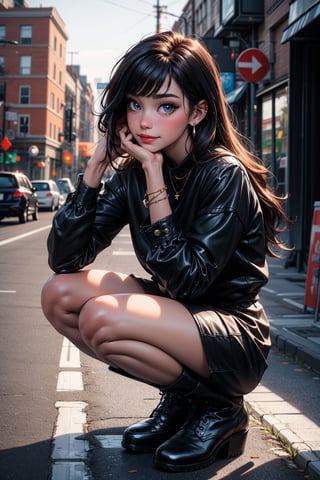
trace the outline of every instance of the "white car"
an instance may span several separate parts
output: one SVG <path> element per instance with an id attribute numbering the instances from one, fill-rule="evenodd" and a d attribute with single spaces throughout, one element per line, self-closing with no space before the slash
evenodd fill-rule
<path id="1" fill-rule="evenodd" d="M 66 177 L 64 177 L 56 180 L 56 182 L 61 193 L 64 198 L 64 202 L 65 201 L 69 193 L 73 192 L 75 189 L 75 188 L 70 178 Z"/>
<path id="2" fill-rule="evenodd" d="M 64 202 L 63 198 L 57 185 L 54 180 L 33 180 L 32 184 L 37 190 L 38 201 L 39 205 L 39 209 L 46 209 L 52 211 L 58 210 Z"/>

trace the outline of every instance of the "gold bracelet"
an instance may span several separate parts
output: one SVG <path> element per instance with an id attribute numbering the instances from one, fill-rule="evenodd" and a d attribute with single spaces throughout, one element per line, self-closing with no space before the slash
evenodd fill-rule
<path id="1" fill-rule="evenodd" d="M 167 186 L 165 186 L 160 189 L 156 191 L 152 192 L 146 192 L 144 196 L 146 198 L 153 195 L 159 196 L 162 193 L 167 190 Z"/>
<path id="2" fill-rule="evenodd" d="M 160 202 L 169 198 L 169 197 L 168 193 L 166 196 L 158 199 L 153 199 L 156 197 L 154 197 L 150 200 L 144 199 L 143 202 L 144 207 L 147 208 L 151 205 Z"/>

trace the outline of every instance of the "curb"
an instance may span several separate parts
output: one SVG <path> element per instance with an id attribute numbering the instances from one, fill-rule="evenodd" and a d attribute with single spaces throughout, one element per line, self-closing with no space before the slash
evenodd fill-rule
<path id="1" fill-rule="evenodd" d="M 271 414 L 267 414 L 260 409 L 253 401 L 245 400 L 246 403 L 251 416 L 263 425 L 267 426 L 272 433 L 279 439 L 281 443 L 286 449 L 290 449 L 291 452 L 295 452 L 293 456 L 294 461 L 298 467 L 304 469 L 304 473 L 308 475 L 310 480 L 320 480 L 320 457 L 314 453 L 310 447 L 298 436 Z"/>
<path id="2" fill-rule="evenodd" d="M 319 352 L 312 351 L 303 345 L 289 338 L 284 334 L 280 332 L 277 328 L 271 326 L 270 333 L 272 343 L 272 347 L 276 348 L 280 351 L 286 354 L 295 360 L 309 366 L 313 370 L 318 373 L 320 373 L 320 357 Z"/>

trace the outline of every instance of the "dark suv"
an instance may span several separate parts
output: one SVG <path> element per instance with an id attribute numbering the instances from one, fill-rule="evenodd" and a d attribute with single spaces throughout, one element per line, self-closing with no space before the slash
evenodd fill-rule
<path id="1" fill-rule="evenodd" d="M 18 217 L 20 223 L 25 223 L 28 219 L 29 215 L 31 215 L 33 220 L 38 220 L 38 200 L 36 190 L 32 185 L 28 177 L 21 173 L 5 172 L 1 171 L 0 174 L 0 221 L 5 217 Z"/>

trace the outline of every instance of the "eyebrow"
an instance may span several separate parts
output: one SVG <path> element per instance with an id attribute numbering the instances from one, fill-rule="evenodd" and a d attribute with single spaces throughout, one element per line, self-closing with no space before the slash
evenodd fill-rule
<path id="1" fill-rule="evenodd" d="M 180 98 L 179 96 L 172 93 L 168 93 L 160 94 L 156 93 L 153 95 L 151 95 L 155 98 L 168 98 L 172 97 L 176 98 Z"/>

